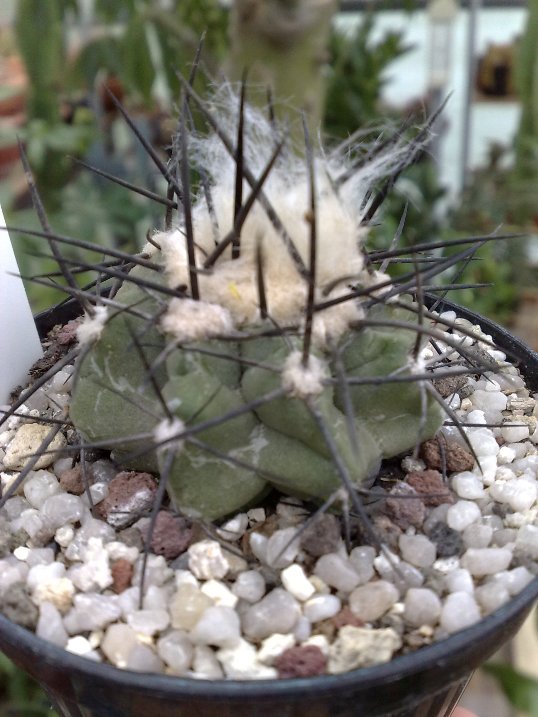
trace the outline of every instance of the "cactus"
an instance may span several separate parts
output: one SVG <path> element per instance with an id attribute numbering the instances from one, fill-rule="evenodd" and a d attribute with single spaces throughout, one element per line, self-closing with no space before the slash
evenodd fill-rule
<path id="1" fill-rule="evenodd" d="M 397 143 L 353 173 L 344 158 L 314 151 L 305 126 L 306 152 L 290 146 L 283 129 L 244 103 L 244 86 L 239 99 L 225 89 L 217 99 L 219 123 L 207 138 L 188 136 L 184 113 L 169 171 L 170 183 L 184 203 L 179 226 L 155 233 L 141 255 L 144 261 L 122 277 L 123 284 L 107 307 L 87 316 L 78 331 L 82 349 L 69 417 L 88 443 L 112 448 L 114 459 L 128 467 L 160 472 L 175 507 L 187 515 L 217 520 L 257 500 L 271 488 L 321 503 L 342 491 L 369 487 L 383 459 L 411 449 L 435 434 L 443 420 L 443 410 L 412 372 L 421 373 L 421 341 L 417 339 L 417 305 L 401 299 L 387 276 L 369 267 L 364 247 L 368 194 L 376 180 L 399 169 L 409 157 L 410 147 Z M 188 162 L 207 178 L 205 195 L 190 197 Z"/>

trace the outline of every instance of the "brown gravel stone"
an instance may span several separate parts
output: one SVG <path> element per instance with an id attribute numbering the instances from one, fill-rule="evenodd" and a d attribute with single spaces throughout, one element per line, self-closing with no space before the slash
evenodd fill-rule
<path id="1" fill-rule="evenodd" d="M 474 465 L 474 456 L 455 441 L 447 440 L 441 435 L 422 444 L 420 455 L 428 467 L 434 469 L 442 469 L 443 463 L 443 459 L 446 463 L 446 469 L 450 472 L 460 472 L 473 469 Z"/>
<path id="2" fill-rule="evenodd" d="M 128 560 L 121 558 L 111 563 L 111 573 L 113 578 L 112 589 L 117 594 L 121 593 L 129 587 L 131 583 L 133 572 L 133 566 Z"/>
<path id="3" fill-rule="evenodd" d="M 82 320 L 81 318 L 76 318 L 78 319 L 71 320 L 64 325 L 60 327 L 55 335 L 56 341 L 61 345 L 67 345 L 73 343 L 76 339 L 76 332 Z"/>
<path id="4" fill-rule="evenodd" d="M 390 497 L 386 501 L 386 511 L 391 520 L 401 529 L 405 530 L 411 526 L 420 527 L 425 519 L 426 511 L 424 501 L 420 498 L 414 488 L 406 483 L 400 482 L 390 490 Z M 416 495 L 418 498 L 406 497 Z M 399 496 L 406 496 L 400 498 Z"/>
<path id="5" fill-rule="evenodd" d="M 432 380 L 432 383 L 442 397 L 445 398 L 449 397 L 458 392 L 467 382 L 467 378 L 464 374 L 460 376 L 447 376 Z"/>
<path id="6" fill-rule="evenodd" d="M 436 470 L 426 470 L 422 471 L 412 472 L 407 475 L 407 483 L 415 489 L 421 496 L 426 506 L 437 506 L 446 503 L 453 503 L 454 500 L 446 485 L 443 481 L 441 473 Z"/>
<path id="7" fill-rule="evenodd" d="M 84 486 L 82 472 L 80 464 L 77 464 L 76 466 L 63 472 L 62 473 L 59 478 L 59 482 L 62 488 L 67 492 L 76 495 L 81 495 L 84 491 Z"/>
<path id="8" fill-rule="evenodd" d="M 302 548 L 312 556 L 317 557 L 333 552 L 337 549 L 341 538 L 341 529 L 340 524 L 335 515 L 328 513 L 324 513 L 317 516 L 301 535 L 300 543 Z"/>
<path id="9" fill-rule="evenodd" d="M 157 487 L 156 480 L 148 473 L 123 471 L 117 474 L 109 483 L 109 492 L 106 498 L 97 506 L 98 512 L 109 524 L 116 528 L 123 528 L 129 526 L 151 508 Z"/>
<path id="10" fill-rule="evenodd" d="M 312 645 L 290 647 L 277 657 L 274 664 L 278 672 L 280 678 L 306 677 L 320 675 L 326 673 L 327 660 L 319 647 Z"/>
<path id="11" fill-rule="evenodd" d="M 399 537 L 402 533 L 402 529 L 397 525 L 386 515 L 379 515 L 374 517 L 373 522 L 375 533 L 381 542 L 386 544 L 390 548 L 398 548 Z"/>
<path id="12" fill-rule="evenodd" d="M 189 546 L 192 540 L 193 532 L 189 522 L 184 518 L 175 515 L 168 511 L 160 511 L 157 515 L 151 539 L 150 549 L 154 554 L 162 555 L 168 560 L 173 560 L 184 552 Z"/>
<path id="13" fill-rule="evenodd" d="M 34 604 L 29 596 L 25 585 L 21 582 L 10 584 L 4 592 L 0 601 L 0 613 L 4 614 L 10 621 L 32 630 L 36 628 L 39 614 L 38 608 Z"/>
<path id="14" fill-rule="evenodd" d="M 349 606 L 344 606 L 335 616 L 331 618 L 331 620 L 336 628 L 339 629 L 346 625 L 351 625 L 355 627 L 360 627 L 364 626 L 365 622 L 352 612 Z"/>

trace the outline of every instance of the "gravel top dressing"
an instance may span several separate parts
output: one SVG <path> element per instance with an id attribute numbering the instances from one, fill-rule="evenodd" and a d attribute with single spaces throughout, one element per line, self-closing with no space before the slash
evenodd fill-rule
<path id="1" fill-rule="evenodd" d="M 449 334 L 481 360 L 493 361 L 491 372 L 434 379 L 434 385 L 454 412 L 436 437 L 423 443 L 417 454 L 384 461 L 375 483 L 363 491 L 363 501 L 380 545 L 371 545 L 356 515 L 324 511 L 295 498 L 272 494 L 262 505 L 248 508 L 216 526 L 177 515 L 165 502 L 151 527 L 149 515 L 159 486 L 155 475 L 125 470 L 104 453 L 89 450 L 68 455 L 69 445 L 79 441 L 74 429 L 61 429 L 16 492 L 0 510 L 0 611 L 13 621 L 71 652 L 121 668 L 204 679 L 267 679 L 340 673 L 386 661 L 457 632 L 496 610 L 525 587 L 538 574 L 538 408 L 519 371 L 501 351 L 492 349 L 479 328 L 447 311 L 440 317 L 462 329 Z M 54 419 L 63 419 L 69 403 L 74 366 L 66 365 L 0 428 L 0 464 L 2 493 L 16 481 L 29 456 L 37 452 Z M 54 364 L 60 343 L 68 349 L 75 336 L 68 326 L 56 331 L 48 354 Z M 441 350 L 460 366 L 462 356 L 438 340 L 421 351 L 424 362 Z M 466 426 L 464 439 L 457 420 Z"/>

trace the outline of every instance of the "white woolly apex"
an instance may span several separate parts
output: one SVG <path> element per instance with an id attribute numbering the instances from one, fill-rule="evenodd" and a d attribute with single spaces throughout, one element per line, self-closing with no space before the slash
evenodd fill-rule
<path id="1" fill-rule="evenodd" d="M 229 334 L 234 328 L 233 320 L 228 310 L 222 306 L 204 301 L 197 301 L 186 298 L 173 298 L 170 302 L 167 310 L 161 320 L 161 329 L 180 342 L 189 342 L 206 339 L 224 334 Z"/>
<path id="2" fill-rule="evenodd" d="M 376 270 L 371 272 L 365 271 L 361 274 L 360 281 L 361 287 L 368 289 L 373 289 L 370 295 L 380 298 L 393 289 L 393 285 L 391 281 L 391 277 L 386 273 Z M 376 289 L 377 285 L 381 288 Z"/>
<path id="3" fill-rule="evenodd" d="M 183 445 L 183 440 L 176 438 L 183 433 L 185 429 L 185 425 L 181 419 L 175 417 L 172 419 L 165 419 L 157 424 L 153 432 L 154 441 L 158 447 L 164 449 L 169 448 L 173 448 L 180 451 Z"/>
<path id="4" fill-rule="evenodd" d="M 108 318 L 108 310 L 106 306 L 94 306 L 94 315 L 92 316 L 86 313 L 82 321 L 77 328 L 76 332 L 76 336 L 79 343 L 81 345 L 91 344 L 97 341 L 100 337 Z"/>
<path id="5" fill-rule="evenodd" d="M 306 366 L 303 365 L 301 351 L 294 351 L 287 358 L 284 364 L 282 372 L 282 384 L 286 391 L 292 396 L 304 399 L 321 394 L 324 388 L 324 379 L 328 377 L 329 373 L 327 369 L 326 364 L 317 357 L 311 354 L 310 355 Z"/>

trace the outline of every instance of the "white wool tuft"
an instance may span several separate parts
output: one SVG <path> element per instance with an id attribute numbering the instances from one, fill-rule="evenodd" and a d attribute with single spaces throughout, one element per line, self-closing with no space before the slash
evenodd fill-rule
<path id="1" fill-rule="evenodd" d="M 199 273 L 198 278 L 201 299 L 225 307 L 230 313 L 236 328 L 259 320 L 256 255 L 260 245 L 269 316 L 280 325 L 294 325 L 303 322 L 308 288 L 279 233 L 274 227 L 261 203 L 256 201 L 242 228 L 240 258 L 231 261 L 231 246 L 225 250 L 209 273 Z M 317 258 L 316 267 L 316 301 L 325 301 L 324 289 L 336 285 L 338 290 L 365 274 L 361 247 L 367 231 L 361 225 L 367 194 L 377 182 L 400 165 L 409 147 L 397 142 L 358 169 L 336 191 L 334 181 L 348 172 L 351 161 L 348 157 L 319 155 L 315 160 Z M 310 185 L 306 163 L 302 155 L 288 148 L 282 152 L 264 185 L 263 192 L 274 208 L 308 270 L 311 224 L 308 220 Z M 218 227 L 218 236 L 224 238 L 235 224 L 233 203 L 236 165 L 219 138 L 214 134 L 207 137 L 190 137 L 191 161 L 203 168 L 211 183 L 211 195 Z M 261 110 L 248 106 L 245 110 L 245 129 L 244 146 L 245 164 L 256 178 L 261 175 L 275 148 L 275 129 Z M 155 241 L 161 246 L 165 273 L 170 286 L 189 284 L 189 270 L 185 236 L 180 229 L 155 235 Z M 203 197 L 193 201 L 192 212 L 197 266 L 201 267 L 215 247 L 215 226 Z M 336 339 L 357 317 L 358 308 L 345 301 L 315 321 L 314 342 L 323 342 L 330 336 Z M 236 133 L 238 101 L 230 86 L 225 86 L 216 95 L 213 109 L 217 112 L 222 129 L 231 137 Z M 243 191 L 244 202 L 252 190 L 245 180 Z"/>
<path id="2" fill-rule="evenodd" d="M 288 357 L 285 362 L 282 373 L 282 385 L 289 394 L 295 397 L 302 398 L 307 398 L 321 394 L 324 388 L 324 379 L 328 378 L 329 373 L 325 363 L 315 356 L 311 354 L 308 359 L 308 363 L 305 367 L 302 362 L 302 353 L 299 351 L 294 351 Z"/>
<path id="3" fill-rule="evenodd" d="M 84 345 L 93 343 L 99 339 L 108 318 L 108 309 L 104 306 L 94 306 L 94 315 L 92 316 L 86 313 L 82 321 L 77 328 L 76 333 L 77 339 L 80 345 Z"/>
<path id="4" fill-rule="evenodd" d="M 188 342 L 207 339 L 216 336 L 230 333 L 233 329 L 233 323 L 232 318 L 228 310 L 216 304 L 184 298 L 173 298 L 170 302 L 167 310 L 161 320 L 161 329 L 181 342 Z"/>
<path id="5" fill-rule="evenodd" d="M 177 418 L 170 419 L 166 419 L 158 423 L 154 429 L 153 433 L 153 437 L 156 444 L 164 449 L 173 447 L 176 451 L 182 449 L 183 445 L 183 440 L 175 438 L 183 433 L 185 429 L 185 425 L 181 419 Z"/>

